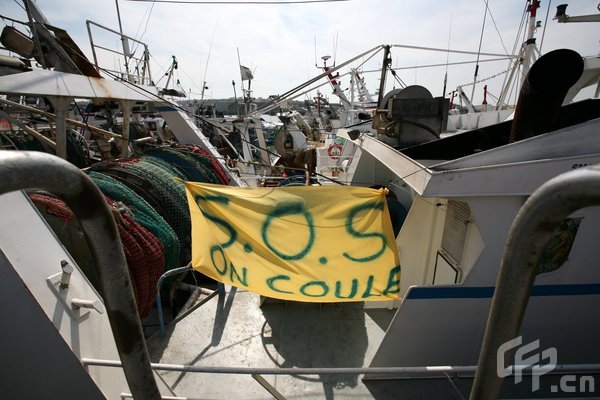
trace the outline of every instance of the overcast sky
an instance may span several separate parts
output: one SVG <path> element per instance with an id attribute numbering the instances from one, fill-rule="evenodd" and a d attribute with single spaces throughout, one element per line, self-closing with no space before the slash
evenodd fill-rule
<path id="1" fill-rule="evenodd" d="M 455 49 L 477 52 L 485 10 L 485 0 L 411 0 L 353 0 L 340 2 L 278 5 L 241 5 L 173 4 L 118 0 L 124 33 L 148 44 L 152 57 L 152 75 L 157 82 L 170 64 L 172 55 L 176 56 L 180 66 L 176 75 L 185 91 L 198 99 L 205 73 L 208 88 L 204 98 L 233 97 L 232 79 L 236 81 L 237 95 L 241 95 L 237 48 L 243 65 L 252 69 L 255 78 L 252 82 L 253 97 L 262 97 L 283 93 L 320 72 L 315 66 L 315 56 L 331 55 L 338 64 L 380 44 L 400 44 Z M 92 59 L 85 21 L 89 20 L 119 30 L 115 0 L 38 0 L 37 4 L 51 24 L 67 30 L 85 53 Z M 398 76 L 407 84 L 418 84 L 427 87 L 436 97 L 442 94 L 445 68 L 421 68 L 429 64 L 475 60 L 476 56 L 392 48 L 393 67 L 419 67 L 398 71 Z M 486 19 L 481 51 L 491 53 L 512 52 L 526 2 L 522 0 L 489 0 L 490 13 Z M 600 53 L 598 23 L 559 24 L 552 20 L 557 5 L 565 0 L 551 3 L 542 49 L 543 53 L 561 47 L 571 48 L 586 56 Z M 473 80 L 474 65 L 448 67 L 448 91 Z M 570 3 L 567 11 L 568 15 L 596 14 L 598 1 L 578 0 Z M 25 19 L 20 0 L 1 0 L 0 14 L 19 19 Z M 480 62 L 479 79 L 493 76 L 507 68 L 507 62 Z M 549 2 L 543 1 L 536 18 L 543 24 L 536 34 L 539 46 Z M 365 70 L 380 69 L 382 57 L 381 52 L 360 67 Z M 379 73 L 367 73 L 365 78 L 372 94 L 378 89 Z M 486 82 L 492 94 L 498 95 L 503 75 Z M 102 60 L 110 68 L 118 69 L 119 65 L 109 57 Z M 320 90 L 333 101 L 330 87 L 324 85 Z M 480 102 L 482 87 L 478 85 L 475 100 Z M 341 79 L 343 89 L 349 87 L 349 77 Z M 389 77 L 386 91 L 392 89 L 393 79 Z M 352 65 L 359 66 L 365 59 L 361 59 Z"/>

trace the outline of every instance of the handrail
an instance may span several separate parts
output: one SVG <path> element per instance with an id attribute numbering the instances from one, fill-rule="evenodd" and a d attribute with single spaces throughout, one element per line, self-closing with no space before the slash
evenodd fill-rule
<path id="1" fill-rule="evenodd" d="M 114 73 L 118 75 L 127 75 L 125 80 L 130 81 L 136 80 L 130 78 L 137 78 L 138 83 L 153 86 L 150 70 L 148 45 L 134 38 L 90 20 L 86 20 L 86 24 L 94 61 L 97 68 Z M 102 29 L 108 32 L 119 36 L 123 47 L 123 51 L 113 50 L 94 43 L 92 35 L 92 26 Z M 127 72 L 106 69 L 100 67 L 98 58 L 95 49 L 99 49 L 122 56 Z M 135 49 L 132 53 L 129 47 L 129 41 L 139 45 L 143 46 L 142 56 L 134 57 Z M 130 72 L 128 65 L 130 60 L 134 60 L 138 65 L 142 64 L 142 71 L 137 73 Z M 134 69 L 138 69 L 136 66 Z"/>
<path id="2" fill-rule="evenodd" d="M 237 374 L 286 375 L 294 376 L 299 375 L 308 375 L 363 374 L 386 375 L 397 377 L 440 377 L 446 374 L 472 376 L 478 367 L 473 365 L 465 366 L 423 366 L 401 367 L 272 367 L 210 366 L 182 364 L 151 363 L 152 370 L 159 371 L 225 374 Z M 584 372 L 594 372 L 600 370 L 600 364 L 565 364 L 554 367 L 554 371 L 579 373 Z M 86 367 L 90 366 L 120 368 L 122 364 L 118 361 L 105 359 L 82 358 L 81 362 Z M 542 367 L 541 372 L 549 369 Z"/>
<path id="3" fill-rule="evenodd" d="M 156 296 L 156 307 L 158 315 L 159 323 L 159 329 L 161 337 L 165 337 L 165 326 L 163 312 L 161 291 L 162 285 L 165 279 L 171 276 L 187 272 L 192 269 L 191 264 L 189 264 L 186 266 L 172 269 L 167 271 L 160 276 L 156 284 L 157 293 Z"/>
<path id="4" fill-rule="evenodd" d="M 470 396 L 470 400 L 497 399 L 501 389 L 503 378 L 497 375 L 497 351 L 501 345 L 518 336 L 539 263 L 542 248 L 551 237 L 554 231 L 566 217 L 579 209 L 600 204 L 600 166 L 591 166 L 564 173 L 546 182 L 530 196 L 518 213 L 510 229 L 503 255 L 478 363 L 477 372 Z M 504 367 L 511 359 L 515 349 L 511 349 L 504 354 Z"/>
<path id="5" fill-rule="evenodd" d="M 136 399 L 160 399 L 160 395 L 152 370 L 133 294 L 131 281 L 115 221 L 111 210 L 100 191 L 90 178 L 73 165 L 55 156 L 39 152 L 19 151 L 1 151 L 0 156 L 0 194 L 30 188 L 48 191 L 57 195 L 66 202 L 77 218 L 85 235 L 95 267 L 101 294 L 103 298 L 127 382 Z"/>

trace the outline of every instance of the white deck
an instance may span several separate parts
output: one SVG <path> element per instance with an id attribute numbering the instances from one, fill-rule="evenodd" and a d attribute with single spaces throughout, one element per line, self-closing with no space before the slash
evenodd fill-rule
<path id="1" fill-rule="evenodd" d="M 266 302 L 260 307 L 259 296 L 245 291 L 228 288 L 225 297 L 215 297 L 176 324 L 169 327 L 164 338 L 157 334 L 148 340 L 150 354 L 153 362 L 207 366 L 246 367 L 270 368 L 277 367 L 367 367 L 379 345 L 395 310 L 364 310 L 361 303 L 327 304 L 284 302 Z M 273 398 L 252 376 L 196 373 L 160 372 L 162 377 L 178 396 L 208 399 L 269 399 Z M 359 375 L 316 375 L 310 376 L 264 375 L 265 379 L 287 399 L 366 399 L 374 397 Z"/>

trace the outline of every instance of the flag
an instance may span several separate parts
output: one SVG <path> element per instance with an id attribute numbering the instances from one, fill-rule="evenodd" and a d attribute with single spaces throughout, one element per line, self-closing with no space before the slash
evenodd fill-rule
<path id="1" fill-rule="evenodd" d="M 244 66 L 240 65 L 240 69 L 242 80 L 251 80 L 254 78 L 250 69 Z"/>
<path id="2" fill-rule="evenodd" d="M 344 186 L 295 186 L 276 188 L 243 188 L 201 183 L 185 182 L 186 190 L 192 221 L 192 266 L 198 271 L 221 282 L 271 298 L 308 302 L 380 301 L 398 298 L 400 274 L 399 257 L 391 223 L 384 190 Z"/>

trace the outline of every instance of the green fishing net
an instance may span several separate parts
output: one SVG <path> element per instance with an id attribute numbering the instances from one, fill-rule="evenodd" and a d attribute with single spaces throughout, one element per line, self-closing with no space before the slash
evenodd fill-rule
<path id="1" fill-rule="evenodd" d="M 169 224 L 177 236 L 180 246 L 180 255 L 179 266 L 187 264 L 191 258 L 191 221 L 183 183 L 174 177 L 182 178 L 184 176 L 171 166 L 167 166 L 161 161 L 149 156 L 96 164 L 91 169 L 109 175 L 127 186 L 147 201 Z"/>
<path id="2" fill-rule="evenodd" d="M 87 171 L 88 175 L 106 196 L 116 201 L 121 202 L 127 206 L 131 212 L 135 220 L 150 232 L 156 236 L 164 246 L 165 260 L 166 268 L 169 269 L 179 267 L 179 258 L 180 248 L 179 241 L 176 234 L 163 217 L 160 216 L 149 203 L 124 184 L 109 176 L 98 172 L 91 171 Z"/>

